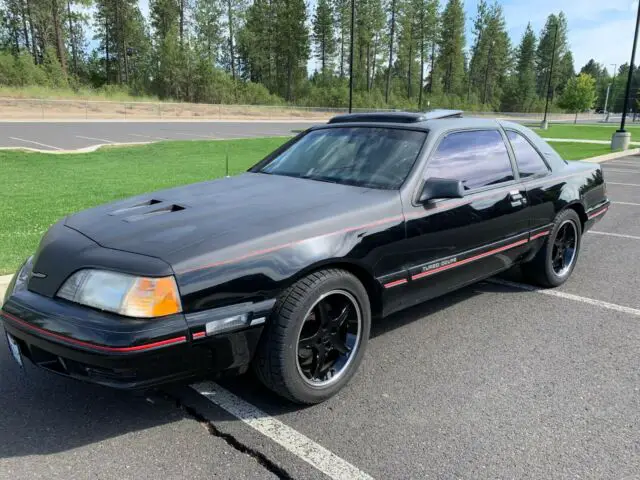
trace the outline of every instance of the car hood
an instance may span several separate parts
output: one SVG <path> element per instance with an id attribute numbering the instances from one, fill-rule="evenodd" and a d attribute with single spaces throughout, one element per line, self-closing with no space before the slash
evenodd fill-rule
<path id="1" fill-rule="evenodd" d="M 350 216 L 397 198 L 399 192 L 368 189 L 303 179 L 255 173 L 246 173 L 239 176 L 214 180 L 147 194 L 93 208 L 68 217 L 64 223 L 104 247 L 161 258 L 171 263 L 193 256 L 247 242 L 266 236 L 294 231 L 310 224 L 318 225 L 321 230 L 328 220 L 332 225 L 341 225 L 340 218 Z"/>

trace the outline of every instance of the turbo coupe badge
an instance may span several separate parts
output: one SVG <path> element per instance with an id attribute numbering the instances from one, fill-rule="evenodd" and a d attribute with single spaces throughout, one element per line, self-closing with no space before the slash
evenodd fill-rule
<path id="1" fill-rule="evenodd" d="M 447 259 L 427 265 L 427 266 L 422 267 L 422 272 L 426 272 L 432 270 L 442 267 L 450 265 L 457 262 L 457 257 L 452 257 L 454 258 Z"/>

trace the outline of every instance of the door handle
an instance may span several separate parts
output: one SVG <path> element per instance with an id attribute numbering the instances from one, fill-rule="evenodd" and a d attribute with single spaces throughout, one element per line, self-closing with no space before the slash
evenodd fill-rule
<path id="1" fill-rule="evenodd" d="M 526 198 L 518 191 L 511 191 L 510 193 L 509 191 L 509 196 L 513 204 L 526 204 L 527 202 Z"/>

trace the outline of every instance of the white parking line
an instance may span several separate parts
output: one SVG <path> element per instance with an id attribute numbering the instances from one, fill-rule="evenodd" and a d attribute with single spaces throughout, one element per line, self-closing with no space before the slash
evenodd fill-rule
<path id="1" fill-rule="evenodd" d="M 533 286 L 496 278 L 487 279 L 488 282 L 501 285 L 539 293 L 546 295 L 572 300 L 620 312 L 640 317 L 640 310 L 603 301 L 551 289 L 543 289 Z"/>
<path id="2" fill-rule="evenodd" d="M 614 185 L 625 186 L 640 187 L 640 184 L 619 183 L 615 182 L 612 182 L 606 181 L 607 185 Z"/>
<path id="3" fill-rule="evenodd" d="M 55 146 L 49 145 L 34 141 L 15 137 L 9 137 L 10 139 L 34 144 L 48 148 L 50 148 L 56 150 L 62 150 L 64 149 Z"/>
<path id="4" fill-rule="evenodd" d="M 371 476 L 359 469 L 299 432 L 276 419 L 213 382 L 203 382 L 190 386 L 196 391 L 246 424 L 269 438 L 331 478 L 337 480 L 350 480 L 354 479 L 373 480 Z"/>
<path id="5" fill-rule="evenodd" d="M 612 204 L 624 205 L 635 206 L 640 206 L 640 203 L 625 202 L 613 201 Z"/>
<path id="6" fill-rule="evenodd" d="M 160 140 L 169 140 L 169 138 L 163 137 L 151 136 L 139 134 L 126 134 L 128 135 L 138 137 L 153 139 Z"/>
<path id="7" fill-rule="evenodd" d="M 638 240 L 640 240 L 640 237 L 638 236 L 629 235 L 613 233 L 597 231 L 590 230 L 588 233 L 611 236 L 615 237 L 631 239 Z"/>
<path id="8" fill-rule="evenodd" d="M 76 139 L 77 138 L 92 140 L 99 141 L 109 143 L 118 143 L 111 140 L 104 139 L 100 138 L 91 137 L 76 135 Z"/>
<path id="9" fill-rule="evenodd" d="M 217 138 L 217 137 L 210 135 L 203 135 L 186 133 L 174 132 L 174 134 L 183 136 L 194 137 L 211 139 L 213 138 Z"/>

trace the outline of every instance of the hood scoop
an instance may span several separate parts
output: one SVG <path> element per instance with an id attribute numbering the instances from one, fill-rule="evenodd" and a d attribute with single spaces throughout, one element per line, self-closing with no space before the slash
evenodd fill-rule
<path id="1" fill-rule="evenodd" d="M 168 205 L 159 200 L 152 199 L 132 206 L 119 209 L 108 213 L 109 216 L 117 216 L 122 217 L 122 220 L 126 222 L 135 222 L 156 216 L 184 210 L 186 208 L 180 205 L 172 204 Z"/>

